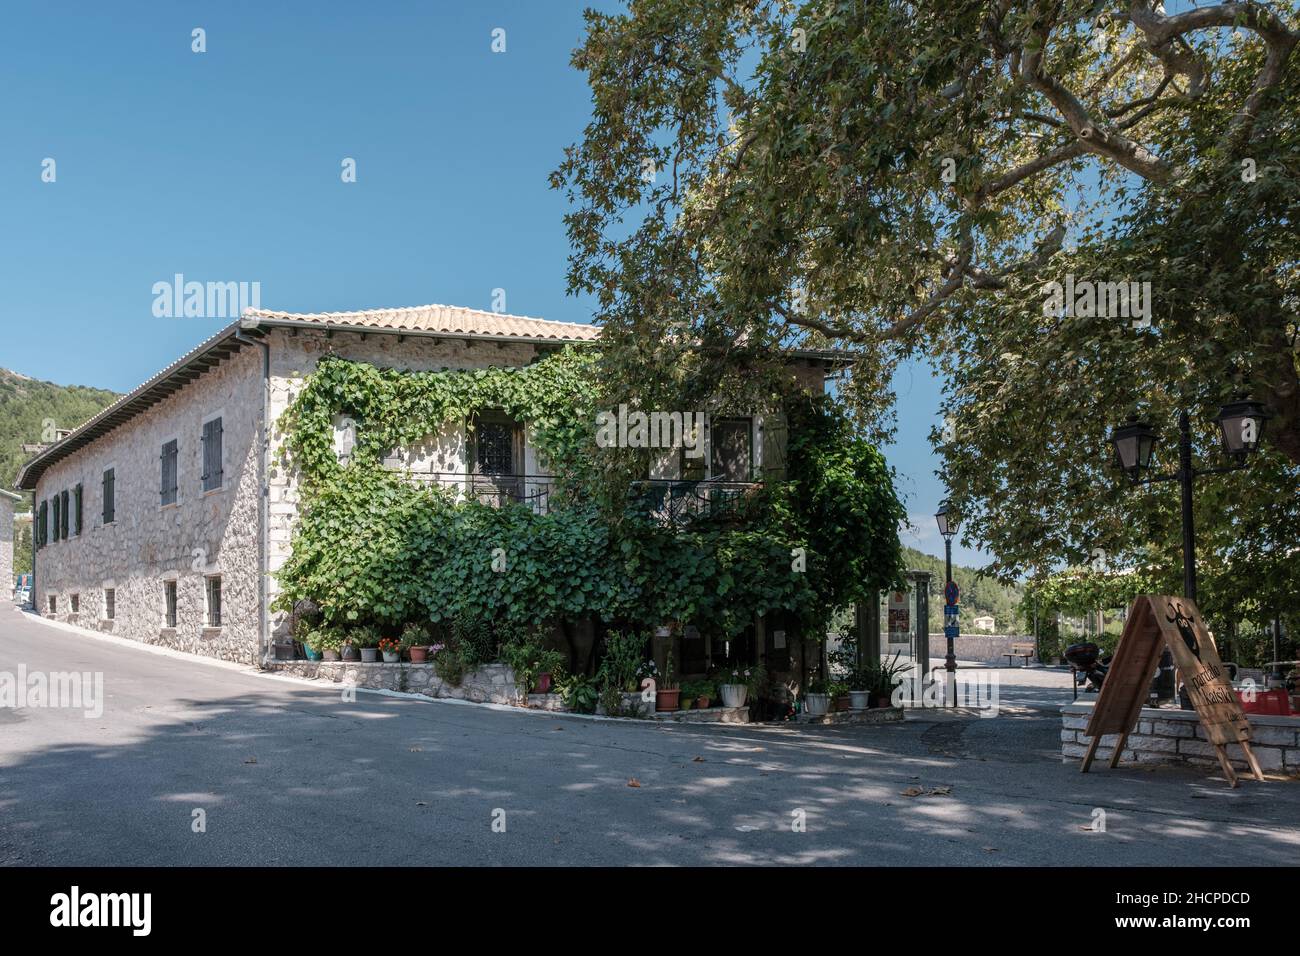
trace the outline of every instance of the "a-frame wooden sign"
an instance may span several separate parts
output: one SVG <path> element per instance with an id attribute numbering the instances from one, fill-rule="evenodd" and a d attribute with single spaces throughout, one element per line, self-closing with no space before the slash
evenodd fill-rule
<path id="1" fill-rule="evenodd" d="M 1236 788 L 1238 781 L 1225 749 L 1230 742 L 1240 745 L 1256 779 L 1263 781 L 1263 773 L 1250 746 L 1251 730 L 1214 645 L 1194 602 L 1178 596 L 1141 595 L 1134 599 L 1116 651 L 1106 673 L 1096 705 L 1084 733 L 1091 738 L 1081 769 L 1088 772 L 1103 735 L 1119 735 L 1109 765 L 1115 768 L 1149 694 L 1149 686 L 1164 646 L 1168 646 L 1208 739 L 1231 786 Z"/>

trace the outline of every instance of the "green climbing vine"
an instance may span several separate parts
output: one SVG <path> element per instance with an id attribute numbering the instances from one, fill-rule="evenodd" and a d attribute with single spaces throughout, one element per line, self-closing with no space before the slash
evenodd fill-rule
<path id="1" fill-rule="evenodd" d="M 595 417 L 601 394 L 594 350 L 569 347 L 526 367 L 424 372 L 385 369 L 336 357 L 323 358 L 278 424 L 286 437 L 284 466 L 299 471 L 301 496 L 291 555 L 279 573 L 281 610 L 309 598 L 331 626 L 449 621 L 467 616 L 512 626 L 587 618 L 644 625 L 678 620 L 730 636 L 751 623 L 754 614 L 778 610 L 794 613 L 817 633 L 836 607 L 895 583 L 902 559 L 896 529 L 903 512 L 883 459 L 828 400 L 804 396 L 790 399 L 789 480 L 761 484 L 733 508 L 698 518 L 684 528 L 667 527 L 653 515 L 644 497 L 609 490 L 627 488 L 626 475 L 614 476 L 595 441 Z M 492 408 L 528 424 L 529 442 L 557 481 L 543 514 L 521 504 L 498 507 L 456 500 L 448 489 L 411 481 L 383 464 L 385 455 Z M 346 464 L 337 460 L 333 444 L 334 419 L 342 413 L 356 421 L 355 445 Z"/>

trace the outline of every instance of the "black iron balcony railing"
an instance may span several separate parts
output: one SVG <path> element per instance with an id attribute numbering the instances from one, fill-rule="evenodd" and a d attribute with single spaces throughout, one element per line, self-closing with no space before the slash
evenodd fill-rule
<path id="1" fill-rule="evenodd" d="M 651 519 L 665 525 L 680 526 L 698 518 L 734 514 L 752 492 L 759 487 L 758 483 L 726 481 L 717 478 L 700 480 L 650 479 L 634 482 L 629 503 L 646 509 Z M 492 475 L 412 471 L 406 473 L 410 478 L 454 492 L 463 500 L 473 500 L 492 507 L 500 507 L 511 503 L 524 505 L 538 514 L 550 513 L 556 479 L 548 475 Z"/>

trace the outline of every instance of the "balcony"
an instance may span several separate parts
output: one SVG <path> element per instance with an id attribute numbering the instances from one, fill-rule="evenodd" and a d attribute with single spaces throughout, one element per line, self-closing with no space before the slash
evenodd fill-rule
<path id="1" fill-rule="evenodd" d="M 682 527 L 699 518 L 737 515 L 760 486 L 758 482 L 735 482 L 715 478 L 702 480 L 648 479 L 634 482 L 629 497 L 629 504 L 643 509 L 654 522 L 667 527 Z M 491 507 L 520 504 L 539 514 L 550 513 L 556 478 L 549 475 L 490 475 L 438 472 L 406 472 L 409 477 L 422 483 L 454 491 L 460 500 L 472 500 Z M 554 496 L 557 506 L 560 497 Z"/>

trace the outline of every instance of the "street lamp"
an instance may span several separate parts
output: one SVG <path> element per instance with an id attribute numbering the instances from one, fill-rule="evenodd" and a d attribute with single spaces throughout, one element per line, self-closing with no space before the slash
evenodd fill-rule
<path id="1" fill-rule="evenodd" d="M 1197 598 L 1192 499 L 1194 479 L 1200 476 L 1230 472 L 1245 468 L 1248 455 L 1257 449 L 1268 412 L 1261 402 L 1240 398 L 1222 407 L 1216 419 L 1221 428 L 1224 451 L 1234 459 L 1232 466 L 1203 469 L 1193 467 L 1190 421 L 1186 410 L 1179 413 L 1179 466 L 1173 473 L 1142 476 L 1150 470 L 1157 435 L 1149 424 L 1132 417 L 1125 424 L 1114 429 L 1110 437 L 1119 467 L 1135 485 L 1178 480 L 1181 492 L 1184 577 L 1184 596 L 1195 602 Z"/>
<path id="2" fill-rule="evenodd" d="M 944 501 L 936 512 L 935 517 L 939 532 L 945 538 L 945 608 L 947 607 L 946 593 L 952 586 L 952 538 L 956 534 L 959 521 L 952 513 L 948 502 Z M 945 663 L 945 669 L 948 673 L 948 683 L 952 690 L 952 704 L 956 704 L 956 687 L 955 678 L 956 664 L 954 638 L 948 624 L 948 614 L 945 609 L 945 632 L 947 648 Z"/>

